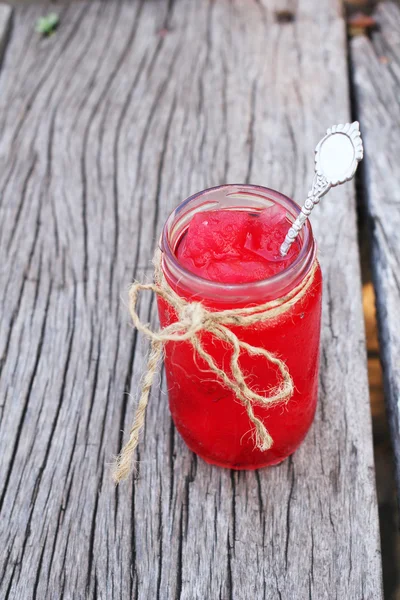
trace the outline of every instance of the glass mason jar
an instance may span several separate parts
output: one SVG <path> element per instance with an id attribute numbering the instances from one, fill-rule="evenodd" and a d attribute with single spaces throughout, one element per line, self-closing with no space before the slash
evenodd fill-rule
<path id="1" fill-rule="evenodd" d="M 177 429 L 189 448 L 207 462 L 223 467 L 238 469 L 254 469 L 279 463 L 295 451 L 304 438 L 314 418 L 317 400 L 322 284 L 321 271 L 319 265 L 305 295 L 287 311 L 273 319 L 247 327 L 230 327 L 240 340 L 265 349 L 284 361 L 293 379 L 294 392 L 289 401 L 267 407 L 254 405 L 254 414 L 262 420 L 273 440 L 273 446 L 265 452 L 255 447 L 252 424 L 242 403 L 209 370 L 205 362 L 196 355 L 190 342 L 168 342 L 165 347 L 165 365 L 171 414 Z M 309 220 L 299 233 L 300 251 L 294 262 L 282 272 L 267 279 L 250 283 L 230 284 L 207 280 L 192 273 L 181 265 L 176 255 L 176 249 L 193 216 L 200 211 L 221 209 L 258 211 L 277 203 L 287 211 L 288 228 L 300 212 L 299 206 L 289 198 L 271 189 L 249 185 L 225 185 L 200 192 L 182 202 L 167 220 L 161 237 L 162 269 L 167 282 L 177 294 L 187 300 L 200 302 L 211 310 L 225 310 L 257 305 L 281 298 L 303 282 L 316 260 L 316 247 Z M 240 359 L 240 365 L 250 387 L 260 394 L 279 385 L 280 375 L 275 366 L 259 356 L 244 354 Z M 208 333 L 201 333 L 201 340 L 206 350 L 222 369 L 228 369 L 231 351 L 225 344 Z M 163 328 L 177 320 L 174 310 L 160 297 L 158 303 L 160 322 Z"/>

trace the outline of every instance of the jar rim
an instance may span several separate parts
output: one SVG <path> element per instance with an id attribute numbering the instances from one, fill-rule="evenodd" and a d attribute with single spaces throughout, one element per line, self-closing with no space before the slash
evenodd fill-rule
<path id="1" fill-rule="evenodd" d="M 279 297 L 286 293 L 307 274 L 314 261 L 316 253 L 316 246 L 312 231 L 311 223 L 308 219 L 299 234 L 301 242 L 300 252 L 292 263 L 281 272 L 265 279 L 242 283 L 227 283 L 209 280 L 195 274 L 181 264 L 175 253 L 177 239 L 171 240 L 170 233 L 175 223 L 189 206 L 208 194 L 226 194 L 226 197 L 242 197 L 264 199 L 280 204 L 285 207 L 294 221 L 301 210 L 300 206 L 292 199 L 273 189 L 251 184 L 226 184 L 205 189 L 192 195 L 180 203 L 176 209 L 171 213 L 165 223 L 161 237 L 160 246 L 163 256 L 163 268 L 168 280 L 173 279 L 195 294 L 211 298 L 216 298 L 222 293 L 226 296 L 244 299 L 262 292 L 268 296 Z M 253 207 L 243 206 L 245 210 Z M 208 210 L 206 206 L 203 210 Z"/>

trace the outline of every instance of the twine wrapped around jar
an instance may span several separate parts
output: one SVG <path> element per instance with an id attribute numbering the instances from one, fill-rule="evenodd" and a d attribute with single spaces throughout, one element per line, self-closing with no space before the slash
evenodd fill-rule
<path id="1" fill-rule="evenodd" d="M 261 347 L 251 345 L 242 341 L 230 330 L 229 326 L 249 327 L 255 324 L 272 320 L 286 312 L 304 297 L 312 284 L 319 263 L 315 260 L 309 272 L 299 285 L 294 288 L 285 296 L 253 307 L 214 311 L 210 311 L 201 302 L 190 302 L 176 294 L 165 279 L 161 266 L 162 254 L 158 248 L 153 259 L 155 271 L 154 284 L 134 283 L 130 289 L 130 311 L 134 326 L 151 340 L 146 372 L 143 377 L 140 398 L 128 440 L 115 462 L 113 476 L 116 483 L 127 478 L 131 470 L 135 450 L 138 444 L 140 432 L 143 426 L 150 392 L 166 342 L 188 341 L 192 346 L 193 352 L 202 358 L 216 377 L 226 388 L 230 389 L 245 408 L 250 421 L 254 425 L 255 446 L 263 452 L 272 447 L 273 441 L 265 425 L 254 413 L 253 406 L 258 405 L 265 407 L 288 402 L 293 395 L 294 387 L 292 378 L 284 361 Z M 239 364 L 241 352 L 264 357 L 267 362 L 276 366 L 281 376 L 281 383 L 266 396 L 256 393 L 247 385 L 245 376 Z M 137 303 L 140 292 L 148 290 L 152 292 L 166 301 L 174 310 L 177 316 L 177 321 L 158 331 L 152 331 L 149 326 L 141 322 L 137 310 Z M 199 333 L 207 332 L 232 347 L 230 362 L 231 374 L 226 373 L 218 366 L 213 358 L 204 348 Z"/>

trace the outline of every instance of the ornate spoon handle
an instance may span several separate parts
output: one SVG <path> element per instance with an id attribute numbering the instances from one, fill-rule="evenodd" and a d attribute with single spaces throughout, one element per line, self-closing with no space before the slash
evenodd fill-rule
<path id="1" fill-rule="evenodd" d="M 359 162 L 363 157 L 363 147 L 358 122 L 335 125 L 327 130 L 327 134 L 318 144 L 315 150 L 315 174 L 311 189 L 298 217 L 289 229 L 280 249 L 281 257 L 285 257 L 291 245 L 296 238 L 315 205 L 319 203 L 320 199 L 333 187 L 346 182 L 353 178 Z"/>
<path id="2" fill-rule="evenodd" d="M 312 188 L 302 208 L 300 213 L 293 224 L 289 229 L 285 238 L 285 239 L 280 248 L 280 255 L 285 257 L 291 245 L 301 230 L 305 222 L 306 221 L 315 205 L 319 203 L 321 197 L 328 192 L 331 186 L 327 179 L 320 175 L 315 174 L 313 181 Z"/>

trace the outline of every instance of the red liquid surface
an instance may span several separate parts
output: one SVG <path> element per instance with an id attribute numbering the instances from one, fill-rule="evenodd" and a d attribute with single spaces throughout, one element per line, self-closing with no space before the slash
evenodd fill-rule
<path id="1" fill-rule="evenodd" d="M 266 279 L 282 271 L 292 263 L 299 253 L 300 247 L 296 239 L 284 260 L 279 253 L 279 248 L 287 232 L 289 225 L 285 211 L 280 207 L 275 205 L 259 212 L 235 211 L 230 210 L 206 211 L 195 215 L 177 248 L 176 253 L 181 264 L 195 274 L 208 280 L 225 283 L 244 283 Z"/>
<path id="2" fill-rule="evenodd" d="M 279 463 L 294 452 L 304 438 L 311 424 L 315 413 L 317 397 L 322 279 L 319 267 L 313 281 L 305 296 L 289 310 L 276 319 L 244 328 L 232 327 L 238 338 L 252 345 L 262 347 L 283 359 L 289 369 L 295 385 L 295 391 L 289 402 L 268 408 L 254 406 L 254 412 L 263 421 L 274 441 L 270 450 L 263 452 L 255 448 L 252 425 L 244 407 L 227 388 L 217 381 L 200 357 L 194 356 L 192 346 L 186 342 L 169 342 L 166 347 L 165 360 L 171 413 L 176 426 L 189 448 L 208 462 L 221 466 L 237 469 L 254 469 Z M 295 242 L 284 261 L 279 257 L 279 248 L 285 236 L 289 224 L 281 208 L 274 207 L 258 213 L 224 210 L 203 212 L 195 215 L 176 249 L 176 255 L 182 265 L 200 277 L 222 283 L 242 283 L 265 279 L 283 270 L 294 261 L 300 250 L 300 245 Z M 264 395 L 281 383 L 277 369 L 263 358 L 244 354 L 239 362 L 251 388 Z M 219 365 L 229 374 L 231 350 L 208 333 L 202 333 L 201 338 L 204 347 Z M 158 301 L 161 326 L 165 326 L 177 320 L 173 310 L 163 299 Z M 215 301 L 197 296 L 193 299 L 203 302 L 208 308 L 218 310 L 239 307 L 223 299 Z M 177 293 L 190 300 L 190 295 L 176 282 L 168 281 Z M 260 295 L 255 302 L 260 304 L 268 300 Z"/>

